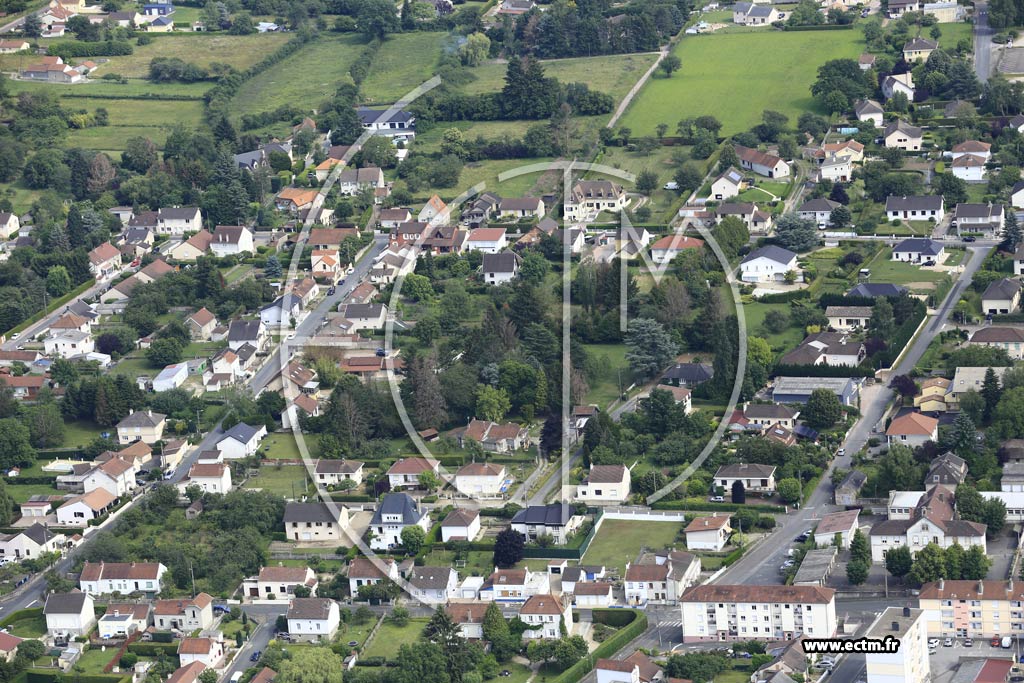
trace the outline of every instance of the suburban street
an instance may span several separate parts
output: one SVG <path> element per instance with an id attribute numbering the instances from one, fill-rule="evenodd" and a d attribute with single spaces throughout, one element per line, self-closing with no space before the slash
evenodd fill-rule
<path id="1" fill-rule="evenodd" d="M 97 283 L 79 295 L 68 301 L 40 320 L 31 325 L 19 334 L 17 339 L 9 339 L 0 346 L 4 350 L 10 351 L 16 350 L 19 344 L 23 344 L 45 330 L 64 313 L 67 306 L 82 300 L 92 298 L 105 291 L 110 286 L 110 281 L 102 281 Z"/>
<path id="2" fill-rule="evenodd" d="M 987 82 L 992 72 L 992 65 L 991 60 L 993 48 L 992 38 L 994 31 L 988 23 L 987 3 L 980 2 L 975 5 L 974 24 L 974 62 L 975 72 L 979 80 L 983 83 Z"/>
<path id="3" fill-rule="evenodd" d="M 813 528 L 821 516 L 831 511 L 832 495 L 831 473 L 836 468 L 850 468 L 853 454 L 863 448 L 893 397 L 893 392 L 881 383 L 864 388 L 861 399 L 861 416 L 849 432 L 844 443 L 845 455 L 835 457 L 802 509 L 783 517 L 775 533 L 749 550 L 741 559 L 716 578 L 715 584 L 737 584 L 778 583 L 780 575 L 778 571 L 794 538 L 804 531 Z M 941 331 L 956 303 L 991 249 L 992 245 L 975 245 L 968 249 L 969 257 L 960 275 L 942 303 L 895 367 L 893 375 L 905 374 L 914 367 L 937 334 Z"/>

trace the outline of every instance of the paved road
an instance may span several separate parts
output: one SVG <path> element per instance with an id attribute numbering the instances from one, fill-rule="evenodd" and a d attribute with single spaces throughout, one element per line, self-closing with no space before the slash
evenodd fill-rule
<path id="1" fill-rule="evenodd" d="M 793 539 L 803 531 L 813 528 L 822 515 L 836 509 L 832 504 L 831 472 L 836 468 L 850 468 L 851 455 L 863 447 L 893 397 L 893 392 L 883 385 L 867 386 L 861 398 L 861 417 L 850 431 L 844 444 L 847 455 L 835 457 L 802 509 L 781 518 L 779 527 L 773 535 L 753 548 L 740 560 L 716 579 L 717 584 L 774 584 L 780 581 L 779 567 L 785 559 L 787 550 L 793 546 Z M 960 297 L 992 247 L 988 245 L 973 245 L 968 250 L 969 256 L 962 273 L 933 317 L 894 369 L 894 374 L 906 374 L 916 365 L 932 340 L 942 328 Z"/>
<path id="2" fill-rule="evenodd" d="M 974 65 L 977 78 L 983 83 L 987 82 L 992 72 L 992 65 L 991 60 L 993 49 L 992 37 L 995 32 L 988 23 L 987 3 L 978 2 L 975 6 L 974 41 Z"/>
<path id="3" fill-rule="evenodd" d="M 31 325 L 19 334 L 16 340 L 10 340 L 0 346 L 4 350 L 15 350 L 18 346 L 33 338 L 45 330 L 64 313 L 66 307 L 81 300 L 91 298 L 106 290 L 110 285 L 111 280 L 96 283 L 96 284 L 59 308 L 39 321 Z"/>

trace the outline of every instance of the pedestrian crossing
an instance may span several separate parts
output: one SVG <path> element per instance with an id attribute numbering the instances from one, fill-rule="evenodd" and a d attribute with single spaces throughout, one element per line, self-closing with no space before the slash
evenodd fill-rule
<path id="1" fill-rule="evenodd" d="M 657 627 L 677 627 L 681 628 L 682 624 L 682 620 L 677 620 L 675 621 L 662 621 L 658 622 Z"/>

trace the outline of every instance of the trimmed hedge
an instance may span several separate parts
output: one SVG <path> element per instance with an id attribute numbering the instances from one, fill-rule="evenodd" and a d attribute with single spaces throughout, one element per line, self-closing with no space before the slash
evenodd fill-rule
<path id="1" fill-rule="evenodd" d="M 864 297 L 825 293 L 820 296 L 818 302 L 820 307 L 824 309 L 830 306 L 859 306 L 874 307 L 875 299 L 868 297 Z"/>
<path id="2" fill-rule="evenodd" d="M 749 510 L 768 513 L 785 513 L 785 508 L 781 506 L 762 504 L 707 503 L 692 503 L 685 500 L 659 500 L 652 504 L 650 508 L 664 510 L 703 511 L 707 512 Z"/>
<path id="3" fill-rule="evenodd" d="M 762 303 L 786 303 L 794 301 L 807 299 L 811 298 L 810 290 L 804 289 L 768 294 L 756 298 L 756 301 Z"/>
<path id="4" fill-rule="evenodd" d="M 616 653 L 641 634 L 647 629 L 648 621 L 646 614 L 635 610 L 627 610 L 614 610 L 627 614 L 631 614 L 635 617 L 630 623 L 603 642 L 588 656 L 578 662 L 551 680 L 551 683 L 576 683 L 584 678 L 592 669 L 598 659 L 607 658 Z"/>
<path id="5" fill-rule="evenodd" d="M 48 55 L 58 56 L 64 59 L 79 57 L 108 56 L 121 56 L 133 54 L 133 47 L 130 43 L 122 41 L 87 42 L 83 41 L 65 41 L 49 45 L 47 51 Z"/>
<path id="6" fill-rule="evenodd" d="M 140 656 L 155 657 L 162 655 L 172 658 L 177 657 L 177 643 L 168 643 L 146 642 L 139 641 L 129 645 L 128 651 Z"/>
<path id="7" fill-rule="evenodd" d="M 850 30 L 854 28 L 854 23 L 844 25 L 834 24 L 811 25 L 795 26 L 789 26 L 787 25 L 783 27 L 783 31 L 823 31 L 846 30 Z"/>
<path id="8" fill-rule="evenodd" d="M 131 682 L 131 677 L 120 674 L 107 675 L 99 674 L 85 674 L 73 673 L 66 675 L 51 669 L 44 670 L 30 669 L 26 671 L 26 683 L 57 683 L 65 681 L 77 683 L 127 683 Z"/>
<path id="9" fill-rule="evenodd" d="M 360 494 L 347 494 L 343 492 L 330 492 L 330 496 L 331 500 L 339 502 L 371 502 L 375 499 L 371 496 Z"/>
<path id="10" fill-rule="evenodd" d="M 204 99 L 200 96 L 150 93 L 117 95 L 117 94 L 71 93 L 61 93 L 61 98 L 77 98 L 96 99 L 119 100 L 159 100 L 182 101 L 201 101 Z"/>
<path id="11" fill-rule="evenodd" d="M 594 609 L 592 612 L 592 619 L 593 623 L 601 623 L 616 628 L 622 628 L 632 623 L 635 617 L 630 611 L 619 609 Z"/>
<path id="12" fill-rule="evenodd" d="M 43 607 L 38 607 L 34 608 L 29 608 L 13 612 L 0 621 L 0 627 L 6 627 L 19 620 L 39 617 L 43 617 Z"/>
<path id="13" fill-rule="evenodd" d="M 746 548 L 744 547 L 739 547 L 727 555 L 724 559 L 722 563 L 723 567 L 728 567 L 735 563 L 742 557 L 745 552 Z"/>

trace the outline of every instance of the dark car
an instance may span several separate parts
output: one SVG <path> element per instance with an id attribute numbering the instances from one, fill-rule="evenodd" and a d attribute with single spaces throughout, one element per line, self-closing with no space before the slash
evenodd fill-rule
<path id="1" fill-rule="evenodd" d="M 253 652 L 251 656 L 250 657 L 250 662 L 254 662 L 258 661 L 261 655 L 261 651 L 257 650 L 257 651 Z"/>
<path id="2" fill-rule="evenodd" d="M 806 534 L 802 534 L 795 538 L 795 542 L 800 543 L 807 541 L 808 537 Z"/>
<path id="3" fill-rule="evenodd" d="M 375 353 L 377 357 L 382 357 L 386 356 L 386 352 L 384 348 L 378 348 Z"/>
<path id="4" fill-rule="evenodd" d="M 977 238 L 974 236 L 965 236 L 963 239 L 964 242 L 972 243 L 976 241 Z"/>

